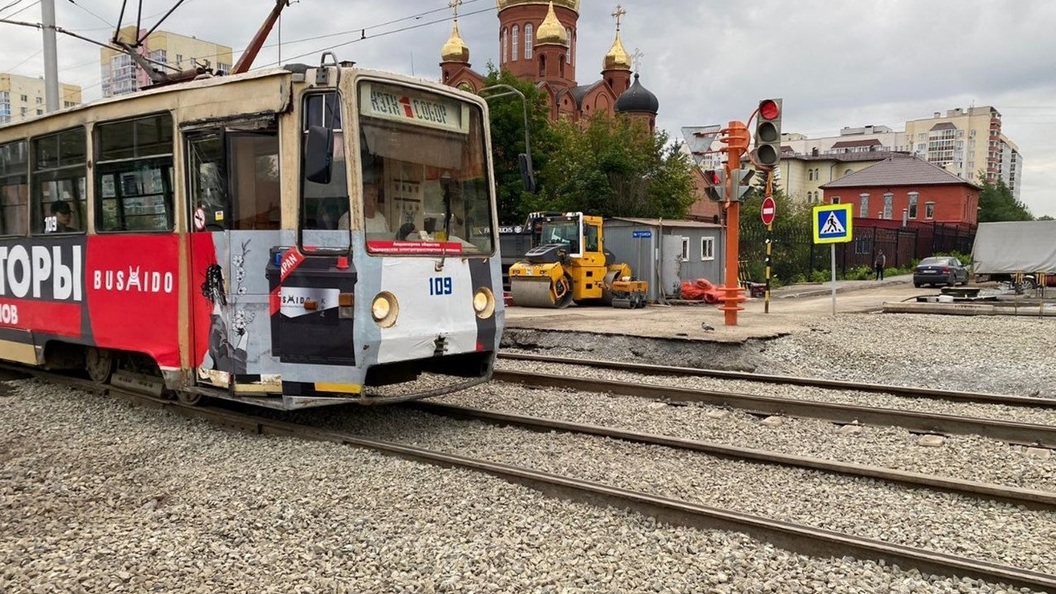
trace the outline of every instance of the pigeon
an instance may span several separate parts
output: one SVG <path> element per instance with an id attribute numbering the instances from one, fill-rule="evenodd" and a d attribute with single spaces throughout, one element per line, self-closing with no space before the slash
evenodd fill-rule
<path id="1" fill-rule="evenodd" d="M 715 330 L 715 328 L 705 322 L 701 322 L 701 329 L 706 332 L 709 332 Z"/>

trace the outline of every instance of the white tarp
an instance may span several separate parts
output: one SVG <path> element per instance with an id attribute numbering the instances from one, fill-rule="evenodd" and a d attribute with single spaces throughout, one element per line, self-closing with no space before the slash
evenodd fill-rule
<path id="1" fill-rule="evenodd" d="M 1024 273 L 1035 272 L 1056 273 L 1056 221 L 1018 221 L 1014 222 L 979 223 L 972 251 L 973 272 L 977 274 Z"/>

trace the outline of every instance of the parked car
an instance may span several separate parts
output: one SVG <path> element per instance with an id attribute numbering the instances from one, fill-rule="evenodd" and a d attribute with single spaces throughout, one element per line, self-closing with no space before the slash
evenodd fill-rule
<path id="1" fill-rule="evenodd" d="M 913 274 L 913 285 L 918 288 L 924 285 L 944 285 L 953 286 L 959 284 L 967 284 L 969 275 L 966 267 L 955 257 L 941 256 L 925 257 L 915 268 Z"/>

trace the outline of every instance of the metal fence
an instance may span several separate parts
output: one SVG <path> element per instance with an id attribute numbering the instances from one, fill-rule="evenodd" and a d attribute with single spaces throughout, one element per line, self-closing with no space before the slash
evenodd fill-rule
<path id="1" fill-rule="evenodd" d="M 913 223 L 903 226 L 897 221 L 855 219 L 852 242 L 835 244 L 837 274 L 844 276 L 858 267 L 871 268 L 879 250 L 885 251 L 887 267 L 908 268 L 920 259 L 938 253 L 958 252 L 964 254 L 970 254 L 975 233 L 975 226 L 944 223 Z M 812 228 L 804 228 L 780 229 L 772 232 L 772 276 L 784 282 L 810 279 L 814 273 L 829 273 L 831 245 L 814 245 Z M 753 280 L 761 280 L 765 277 L 766 229 L 759 221 L 742 221 L 740 232 L 740 259 L 747 266 L 749 275 Z"/>

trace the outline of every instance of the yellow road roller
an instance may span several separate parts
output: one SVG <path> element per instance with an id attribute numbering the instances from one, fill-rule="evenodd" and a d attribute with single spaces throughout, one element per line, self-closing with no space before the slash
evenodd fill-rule
<path id="1" fill-rule="evenodd" d="M 645 306 L 649 283 L 633 278 L 630 266 L 625 263 L 614 263 L 612 253 L 604 251 L 603 218 L 575 212 L 542 217 L 535 223 L 541 226 L 538 243 L 526 253 L 524 259 L 513 264 L 509 270 L 511 296 L 515 305 L 530 307 L 563 308 L 571 304 L 602 304 L 631 309 Z"/>

